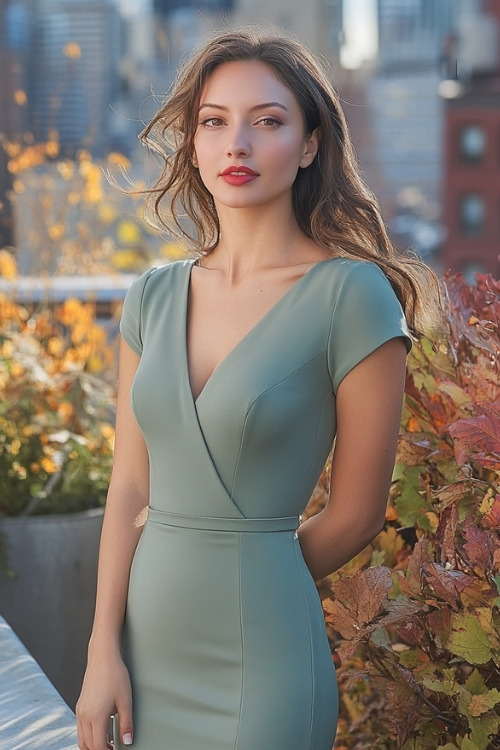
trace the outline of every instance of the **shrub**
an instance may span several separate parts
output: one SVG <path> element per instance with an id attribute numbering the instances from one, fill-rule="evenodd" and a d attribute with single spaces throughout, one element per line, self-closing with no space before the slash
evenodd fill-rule
<path id="1" fill-rule="evenodd" d="M 0 517 L 32 514 L 73 512 L 104 504 L 111 468 L 114 431 L 112 424 L 114 396 L 112 389 L 99 374 L 112 367 L 113 353 L 107 344 L 105 330 L 96 324 L 94 306 L 70 299 L 52 310 L 47 308 L 32 312 L 0 295 Z"/>
<path id="2" fill-rule="evenodd" d="M 476 286 L 468 288 L 460 275 L 445 280 L 448 297 L 448 339 L 435 351 L 427 340 L 414 347 L 409 359 L 402 428 L 384 530 L 365 551 L 321 585 L 325 614 L 337 663 L 341 695 L 341 715 L 336 750 L 413 750 L 428 748 L 435 750 L 492 750 L 499 747 L 500 707 L 500 412 L 499 367 L 500 283 L 487 276 L 478 276 Z M 325 500 L 326 477 L 311 504 L 310 514 Z"/>

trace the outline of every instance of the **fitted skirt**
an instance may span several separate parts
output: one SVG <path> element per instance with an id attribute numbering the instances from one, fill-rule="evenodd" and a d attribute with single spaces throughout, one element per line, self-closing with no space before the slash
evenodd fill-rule
<path id="1" fill-rule="evenodd" d="M 150 511 L 132 565 L 124 635 L 124 655 L 132 677 L 135 750 L 331 750 L 334 742 L 338 708 L 337 685 L 318 592 L 303 559 L 292 519 L 210 519 Z"/>

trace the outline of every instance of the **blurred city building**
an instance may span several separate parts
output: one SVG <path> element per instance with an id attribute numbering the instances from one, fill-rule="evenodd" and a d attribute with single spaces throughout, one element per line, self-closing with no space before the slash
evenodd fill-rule
<path id="1" fill-rule="evenodd" d="M 32 43 L 30 47 L 30 82 L 29 101 L 32 132 L 36 140 L 49 140 L 52 131 L 56 133 L 63 152 L 72 155 L 80 148 L 85 148 L 95 155 L 100 155 L 110 147 L 110 106 L 118 94 L 121 28 L 119 13 L 111 0 L 37 0 L 31 4 Z"/>
<path id="2" fill-rule="evenodd" d="M 334 75 L 339 65 L 343 20 L 342 0 L 311 0 L 307 3 L 301 0 L 236 0 L 234 19 L 237 24 L 252 23 L 265 25 L 267 20 L 279 28 L 287 29 L 317 54 L 321 55 L 331 67 Z"/>
<path id="3" fill-rule="evenodd" d="M 463 3 L 457 28 L 456 49 L 458 64 L 455 76 L 444 78 L 440 87 L 445 107 L 445 171 L 443 191 L 444 219 L 447 233 L 443 257 L 444 266 L 455 271 L 462 271 L 472 280 L 475 271 L 489 272 L 498 278 L 500 267 L 500 4 L 495 0 L 476 2 Z"/>
<path id="4" fill-rule="evenodd" d="M 26 69 L 23 63 L 29 43 L 25 10 L 22 6 L 14 6 L 6 0 L 0 0 L 0 68 L 2 72 L 0 90 L 0 136 L 7 139 L 14 139 L 18 133 L 25 131 L 27 127 Z M 12 185 L 12 180 L 7 168 L 8 155 L 0 146 L 0 247 L 13 243 L 12 207 L 7 197 Z"/>
<path id="5" fill-rule="evenodd" d="M 367 103 L 371 112 L 372 144 L 377 164 L 377 182 L 373 186 L 380 199 L 394 241 L 402 249 L 410 246 L 425 259 L 435 263 L 443 238 L 441 217 L 443 117 L 443 103 L 438 91 L 443 69 L 443 50 L 453 36 L 458 14 L 458 0 L 378 0 L 378 19 L 379 49 L 376 67 L 367 87 Z"/>

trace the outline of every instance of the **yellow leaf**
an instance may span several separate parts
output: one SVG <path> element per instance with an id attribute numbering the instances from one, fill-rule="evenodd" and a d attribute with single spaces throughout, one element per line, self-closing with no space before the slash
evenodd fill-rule
<path id="1" fill-rule="evenodd" d="M 114 268 L 124 271 L 133 269 L 135 265 L 137 258 L 136 253 L 132 250 L 122 250 L 120 251 L 115 251 L 111 257 L 111 262 Z"/>
<path id="2" fill-rule="evenodd" d="M 99 205 L 98 210 L 99 219 L 106 224 L 110 224 L 116 219 L 117 213 L 116 209 L 113 205 L 109 203 L 104 202 Z"/>
<path id="3" fill-rule="evenodd" d="M 55 463 L 49 457 L 45 456 L 40 461 L 41 468 L 48 474 L 53 474 L 57 471 L 57 467 Z"/>
<path id="4" fill-rule="evenodd" d="M 13 94 L 13 96 L 15 103 L 19 106 L 25 106 L 27 103 L 27 97 L 25 92 L 21 89 L 16 89 Z"/>
<path id="5" fill-rule="evenodd" d="M 58 156 L 59 152 L 59 145 L 58 141 L 54 139 L 47 142 L 45 146 L 45 152 L 50 158 L 54 158 Z"/>
<path id="6" fill-rule="evenodd" d="M 102 362 L 100 358 L 95 354 L 91 354 L 87 359 L 86 368 L 91 374 L 96 374 L 102 371 Z"/>
<path id="7" fill-rule="evenodd" d="M 51 240 L 54 241 L 60 240 L 63 236 L 65 232 L 65 225 L 61 222 L 55 223 L 48 227 L 47 230 L 48 235 Z"/>
<path id="8" fill-rule="evenodd" d="M 64 161 L 59 161 L 57 165 L 57 169 L 59 173 L 63 178 L 63 179 L 68 180 L 72 178 L 74 174 L 74 163 L 68 160 Z"/>
<path id="9" fill-rule="evenodd" d="M 141 235 L 138 225 L 131 221 L 124 220 L 118 224 L 117 235 L 119 242 L 125 245 L 136 245 L 140 243 Z"/>
<path id="10" fill-rule="evenodd" d="M 181 259 L 186 257 L 186 251 L 180 243 L 174 242 L 166 242 L 161 248 L 161 253 L 163 257 L 174 260 Z"/>
<path id="11" fill-rule="evenodd" d="M 492 490 L 490 487 L 483 498 L 479 507 L 479 510 L 481 514 L 485 515 L 490 512 L 495 502 L 495 498 Z"/>
<path id="12" fill-rule="evenodd" d="M 70 41 L 64 45 L 63 50 L 63 54 L 67 57 L 71 59 L 77 59 L 81 58 L 81 49 L 79 44 L 74 41 Z"/>
<path id="13" fill-rule="evenodd" d="M 500 692 L 494 688 L 485 693 L 480 695 L 473 695 L 468 705 L 468 710 L 472 716 L 477 717 L 495 707 L 500 701 Z"/>
<path id="14" fill-rule="evenodd" d="M 126 169 L 130 167 L 130 161 L 127 157 L 120 153 L 116 152 L 112 152 L 107 156 L 107 160 L 110 165 L 118 166 Z"/>
<path id="15" fill-rule="evenodd" d="M 101 427 L 101 434 L 104 438 L 108 440 L 112 440 L 114 437 L 114 430 L 112 426 L 108 424 L 102 424 Z"/>
<path id="16" fill-rule="evenodd" d="M 18 362 L 14 362 L 11 367 L 11 371 L 10 372 L 12 377 L 20 377 L 24 374 L 24 370 L 23 366 L 19 363 Z"/>
<path id="17" fill-rule="evenodd" d="M 425 515 L 429 521 L 431 530 L 436 531 L 439 525 L 439 519 L 436 513 L 432 512 L 426 512 Z"/>
<path id="18" fill-rule="evenodd" d="M 18 274 L 16 261 L 14 257 L 11 253 L 6 250 L 0 250 L 0 277 L 7 279 L 12 279 L 16 278 Z"/>

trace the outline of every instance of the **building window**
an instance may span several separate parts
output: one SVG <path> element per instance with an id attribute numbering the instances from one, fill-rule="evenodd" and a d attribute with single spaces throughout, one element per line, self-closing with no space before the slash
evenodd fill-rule
<path id="1" fill-rule="evenodd" d="M 461 160 L 467 163 L 472 164 L 480 162 L 486 154 L 486 134 L 484 130 L 481 126 L 474 124 L 469 124 L 462 128 L 459 135 L 459 145 Z"/>
<path id="2" fill-rule="evenodd" d="M 460 227 L 463 234 L 469 236 L 477 236 L 484 232 L 486 217 L 486 206 L 484 198 L 478 194 L 471 193 L 462 197 L 459 208 L 459 215 Z"/>

